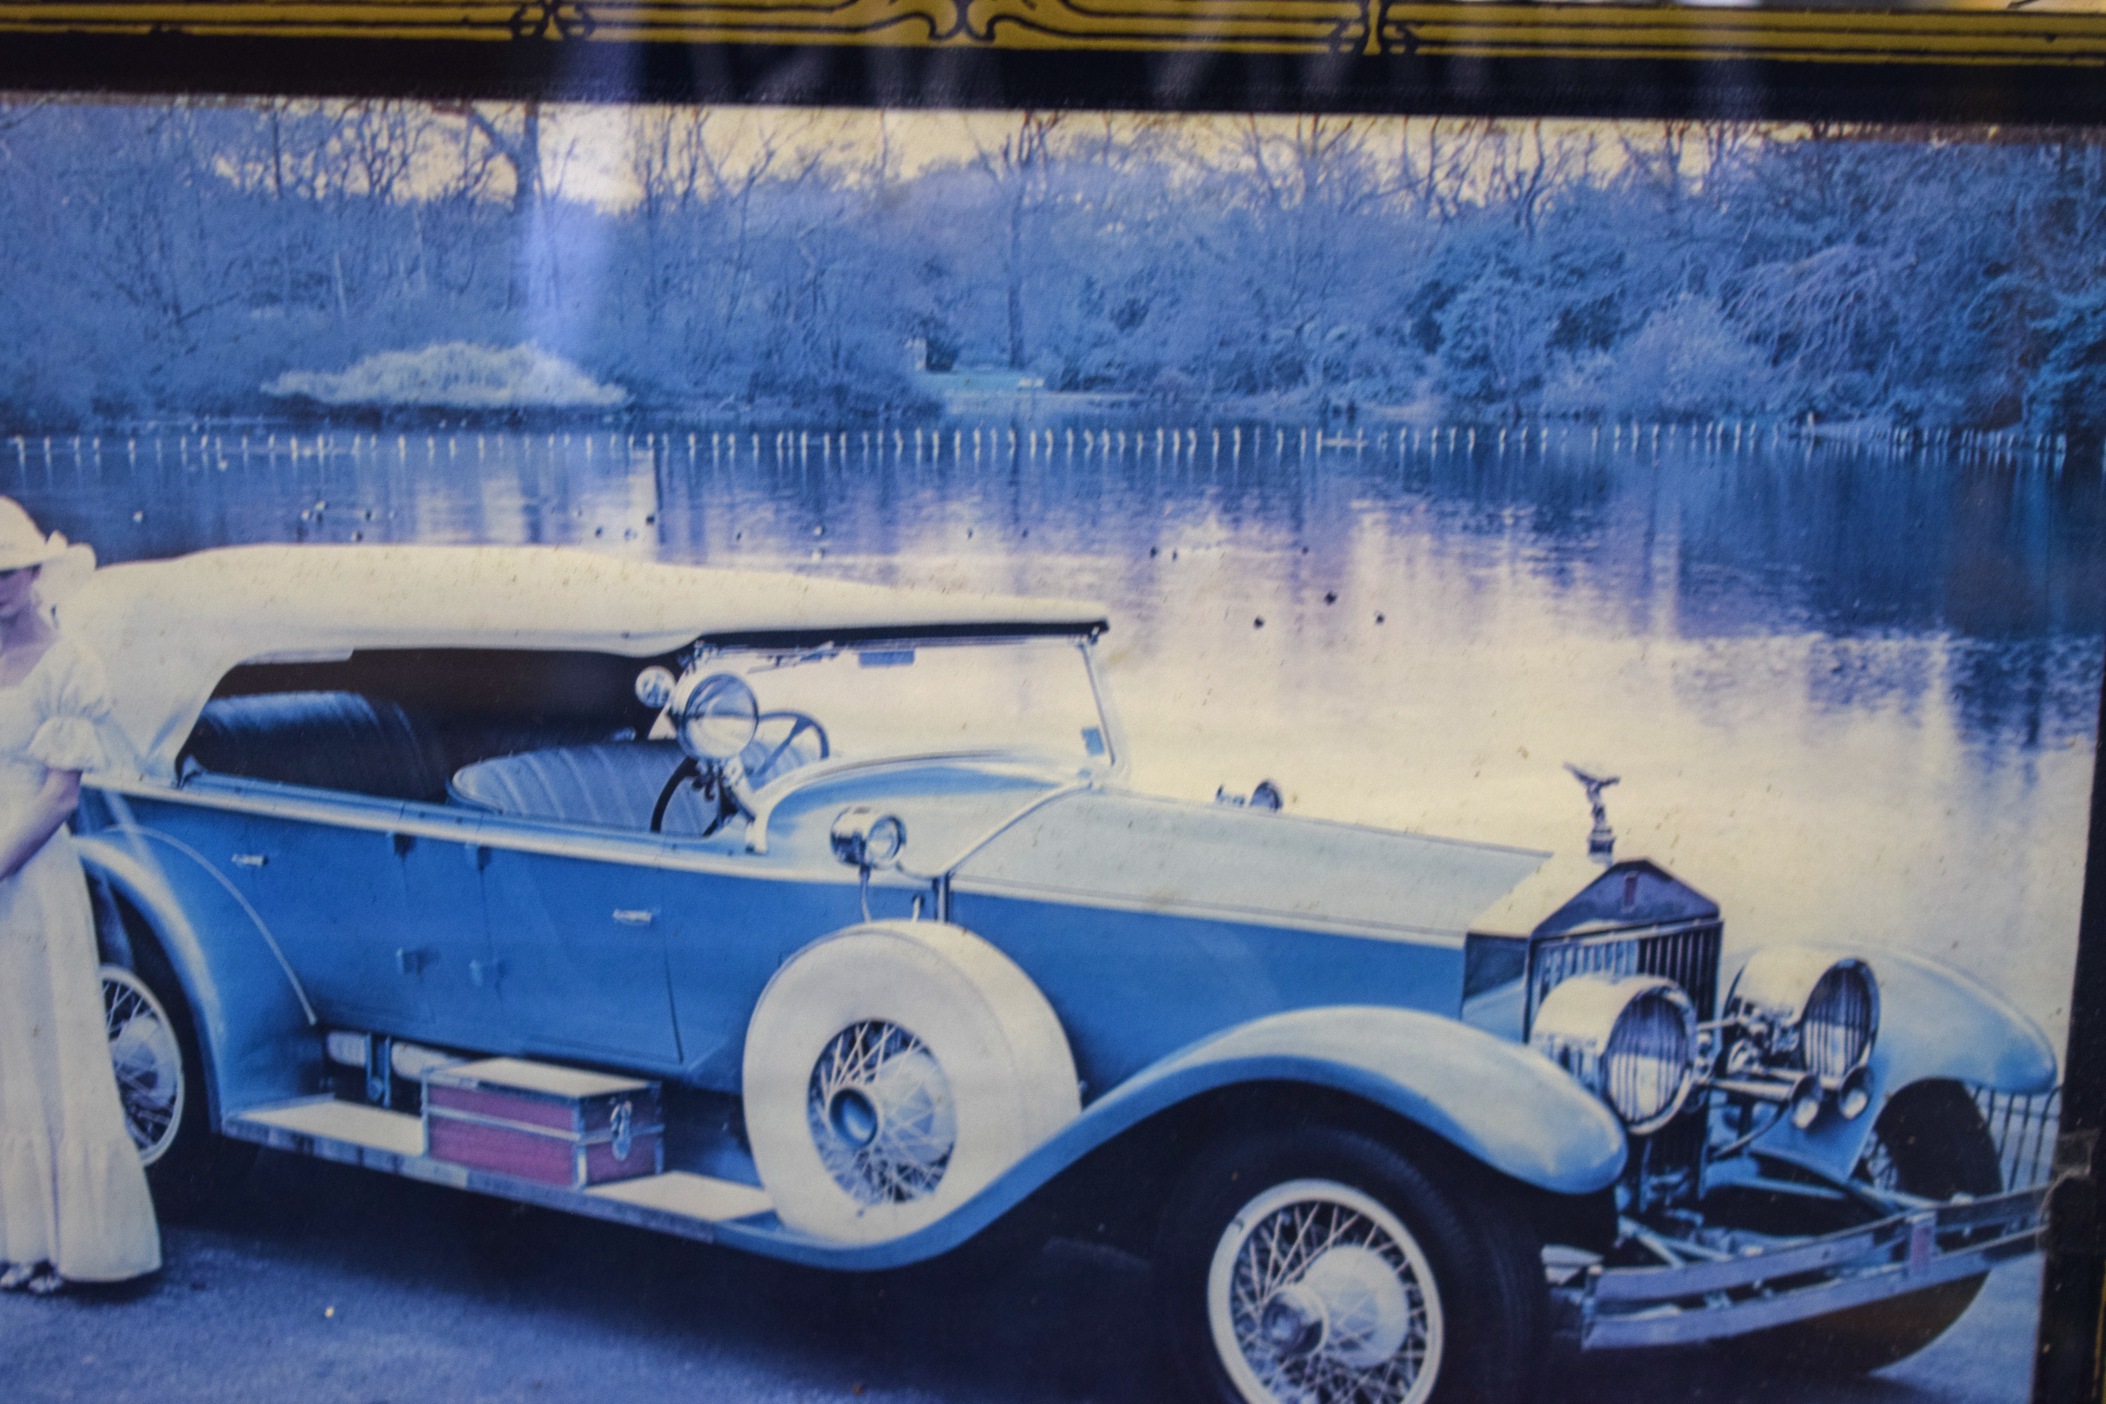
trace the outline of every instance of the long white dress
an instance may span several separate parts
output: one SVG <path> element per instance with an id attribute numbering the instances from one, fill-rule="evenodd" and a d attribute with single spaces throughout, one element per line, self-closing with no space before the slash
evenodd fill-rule
<path id="1" fill-rule="evenodd" d="M 0 882 L 0 1263 L 50 1263 L 65 1278 L 82 1281 L 119 1281 L 153 1271 L 160 1265 L 159 1238 L 144 1173 L 125 1123 L 107 1045 L 91 905 L 70 835 L 63 827 L 14 877 Z M 95 726 L 110 708 L 102 668 L 92 653 L 60 637 L 20 683 L 0 689 L 0 813 L 17 814 L 43 783 L 45 769 L 93 770 L 103 757 Z"/>

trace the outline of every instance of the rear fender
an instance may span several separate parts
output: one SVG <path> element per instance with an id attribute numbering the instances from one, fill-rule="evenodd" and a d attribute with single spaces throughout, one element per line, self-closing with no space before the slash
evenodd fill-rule
<path id="1" fill-rule="evenodd" d="M 203 1059 L 208 1102 L 216 1126 L 241 1109 L 310 1092 L 308 1072 L 316 1060 L 315 1019 L 270 938 L 245 902 L 189 847 L 151 830 L 128 827 L 103 829 L 75 840 L 76 849 L 90 881 L 127 903 L 147 924 L 182 988 Z"/>
<path id="2" fill-rule="evenodd" d="M 1830 1104 L 1807 1131 L 1784 1122 L 1755 1141 L 1754 1148 L 1836 1178 L 1848 1177 L 1859 1161 L 1879 1110 L 1893 1094 L 1916 1082 L 1941 1079 L 2020 1095 L 2044 1093 L 2056 1086 L 2058 1063 L 2053 1046 L 2038 1025 L 2000 995 L 1955 969 L 1917 956 L 1881 949 L 1824 949 L 1824 954 L 1862 959 L 1871 969 L 1880 989 L 1880 1023 L 1868 1065 L 1874 1110 L 1854 1120 L 1844 1120 Z"/>
<path id="3" fill-rule="evenodd" d="M 1301 1085 L 1347 1095 L 1407 1120 L 1498 1172 L 1538 1189 L 1565 1195 L 1591 1194 L 1613 1183 L 1623 1167 L 1627 1147 L 1621 1125 L 1610 1110 L 1549 1061 L 1529 1050 L 1435 1014 L 1384 1007 L 1344 1006 L 1300 1010 L 1261 1018 L 1209 1037 L 1130 1077 L 947 1218 L 905 1237 L 857 1249 L 773 1243 L 767 1251 L 827 1266 L 872 1269 L 896 1267 L 946 1252 L 980 1231 L 1090 1152 L 1148 1120 L 1209 1093 L 1244 1085 Z"/>

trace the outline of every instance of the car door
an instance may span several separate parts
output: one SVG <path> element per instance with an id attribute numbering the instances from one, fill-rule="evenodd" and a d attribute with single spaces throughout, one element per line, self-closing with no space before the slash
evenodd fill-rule
<path id="1" fill-rule="evenodd" d="M 665 848 L 662 840 L 491 816 L 480 831 L 487 862 L 483 874 L 487 931 L 496 966 L 495 985 L 514 1048 L 529 1053 L 676 1068 L 681 1058 L 668 985 L 667 936 L 678 916 L 669 897 L 668 875 L 649 861 Z"/>
<path id="2" fill-rule="evenodd" d="M 383 956 L 420 988 L 428 1016 L 422 1032 L 431 1042 L 472 1050 L 500 1050 L 509 1046 L 507 1022 L 501 1000 L 499 963 L 490 943 L 487 918 L 489 850 L 480 842 L 481 816 L 441 806 L 413 803 L 404 806 L 399 826 L 387 836 L 394 860 L 392 877 L 401 894 L 405 914 L 383 941 Z"/>
<path id="3" fill-rule="evenodd" d="M 320 1013 L 330 1023 L 423 1038 L 461 1047 L 481 1047 L 503 1032 L 496 992 L 476 978 L 489 959 L 473 816 L 450 815 L 431 807 L 260 782 L 235 782 L 249 804 L 226 869 L 282 947 Z"/>

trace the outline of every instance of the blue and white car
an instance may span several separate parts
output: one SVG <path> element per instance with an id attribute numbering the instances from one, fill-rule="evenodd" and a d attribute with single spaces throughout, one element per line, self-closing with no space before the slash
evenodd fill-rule
<path id="1" fill-rule="evenodd" d="M 61 621 L 106 660 L 116 697 L 109 768 L 91 777 L 77 829 L 101 916 L 113 1055 L 149 1174 L 169 1210 L 210 1191 L 259 1143 L 848 1272 L 895 1269 L 1029 1233 L 1095 1234 L 1153 1260 L 1166 1338 L 1194 1398 L 1234 1401 L 1518 1400 L 1556 1336 L 1593 1351 L 1758 1338 L 1762 1360 L 1872 1370 L 1928 1344 L 1966 1308 L 1992 1264 L 2037 1248 L 2057 1064 L 2044 1034 L 2004 1000 L 1948 969 L 1889 950 L 1774 947 L 1728 960 L 1719 907 L 1658 864 L 1615 854 L 1606 823 L 1572 856 L 1382 830 L 1279 813 L 1276 791 L 1204 805 L 1140 795 L 1093 650 L 1108 621 L 1097 607 L 646 564 L 549 548 L 241 547 L 102 570 Z M 434 1071 L 488 1058 L 658 1083 L 666 1120 L 659 1172 L 570 1189 L 428 1155 L 419 1102 Z"/>

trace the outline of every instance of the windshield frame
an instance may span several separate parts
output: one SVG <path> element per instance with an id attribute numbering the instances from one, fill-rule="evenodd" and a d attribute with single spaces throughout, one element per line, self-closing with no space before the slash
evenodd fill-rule
<path id="1" fill-rule="evenodd" d="M 1080 633 L 1071 627 L 991 631 L 982 626 L 923 628 L 911 630 L 850 630 L 791 635 L 703 637 L 690 648 L 685 663 L 688 668 L 731 671 L 746 679 L 781 667 L 798 667 L 798 655 L 819 658 L 894 646 L 905 649 L 987 647 L 1063 641 L 1078 652 L 1104 743 L 1105 756 L 1072 761 L 1075 771 L 1122 781 L 1131 771 L 1125 734 L 1096 652 L 1102 625 Z M 873 762 L 936 759 L 948 756 L 1002 756 L 1042 764 L 1053 761 L 1068 765 L 1068 758 L 1028 747 L 965 746 L 858 759 Z M 787 774 L 764 788 L 771 789 L 790 778 Z"/>

